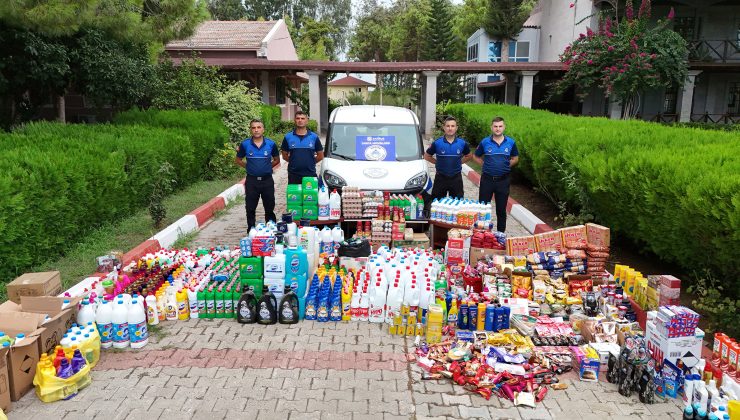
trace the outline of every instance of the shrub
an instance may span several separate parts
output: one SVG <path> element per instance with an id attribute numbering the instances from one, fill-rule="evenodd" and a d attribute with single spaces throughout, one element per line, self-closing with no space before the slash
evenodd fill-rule
<path id="1" fill-rule="evenodd" d="M 554 197 L 577 207 L 586 199 L 596 220 L 612 228 L 615 233 L 690 271 L 700 267 L 710 268 L 716 274 L 732 279 L 740 278 L 735 252 L 740 239 L 740 159 L 736 134 L 685 128 L 674 128 L 641 121 L 616 121 L 603 118 L 574 117 L 504 105 L 453 104 L 446 108 L 447 113 L 458 117 L 462 135 L 476 146 L 483 137 L 490 135 L 490 121 L 493 116 L 500 115 L 506 119 L 506 133 L 517 140 L 521 157 L 518 169 L 535 184 L 545 186 Z M 577 188 L 569 187 L 562 179 L 562 168 L 574 175 Z M 731 286 L 736 297 L 740 288 L 740 283 L 734 281 Z"/>
<path id="2" fill-rule="evenodd" d="M 223 92 L 217 95 L 216 102 L 217 107 L 223 114 L 223 121 L 230 133 L 231 142 L 238 142 L 250 136 L 249 124 L 251 120 L 261 118 L 262 107 L 259 91 L 255 89 L 248 88 L 245 82 L 240 81 L 229 85 L 225 88 Z"/>
<path id="3" fill-rule="evenodd" d="M 152 107 L 159 109 L 176 109 L 185 110 L 214 109 L 216 105 L 216 97 L 226 83 L 225 77 L 218 73 L 219 68 L 211 66 L 207 66 L 203 60 L 194 57 L 184 60 L 177 66 L 169 59 L 161 61 L 155 68 L 155 86 L 152 101 Z"/>
<path id="4" fill-rule="evenodd" d="M 265 125 L 265 133 L 274 132 L 274 129 L 281 123 L 282 117 L 282 111 L 280 107 L 273 105 L 269 105 L 261 104 L 260 108 L 261 110 L 261 118 Z"/>
<path id="5" fill-rule="evenodd" d="M 15 132 L 0 134 L 0 280 L 8 281 L 34 265 L 59 255 L 93 229 L 147 206 L 159 168 L 166 161 L 173 165 L 173 178 L 180 189 L 198 179 L 217 145 L 229 138 L 218 113 L 145 112 L 134 111 L 120 116 L 117 125 L 63 125 L 55 123 L 36 123 L 23 126 Z M 123 121 L 140 123 L 135 125 Z"/>

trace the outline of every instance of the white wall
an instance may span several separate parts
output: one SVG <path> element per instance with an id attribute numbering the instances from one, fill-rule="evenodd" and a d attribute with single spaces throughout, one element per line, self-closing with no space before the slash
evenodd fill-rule
<path id="1" fill-rule="evenodd" d="M 596 17 L 588 19 L 578 25 L 574 25 L 579 21 L 594 13 L 594 7 L 591 1 L 576 1 L 573 8 L 569 8 L 569 1 L 561 0 L 541 0 L 539 5 L 541 10 L 539 18 L 540 28 L 539 55 L 539 61 L 548 62 L 556 62 L 566 46 L 578 37 L 580 33 L 585 33 L 587 27 L 591 26 L 592 28 L 596 26 Z"/>
<path id="2" fill-rule="evenodd" d="M 280 20 L 277 24 L 277 27 L 267 40 L 267 46 L 266 55 L 268 60 L 288 60 L 293 61 L 298 59 L 295 47 L 292 40 L 284 20 Z"/>

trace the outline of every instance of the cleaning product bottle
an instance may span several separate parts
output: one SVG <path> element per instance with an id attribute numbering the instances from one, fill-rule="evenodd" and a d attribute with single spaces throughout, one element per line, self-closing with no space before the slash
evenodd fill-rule
<path id="1" fill-rule="evenodd" d="M 232 291 L 231 286 L 227 286 L 223 293 L 224 311 L 223 318 L 233 318 L 234 316 L 233 305 L 233 301 L 232 297 L 233 295 Z"/>
<path id="2" fill-rule="evenodd" d="M 342 285 L 342 293 L 341 297 L 342 303 L 342 321 L 350 321 L 352 317 L 351 312 L 351 304 L 353 296 L 352 291 L 354 280 L 354 274 L 351 270 L 344 278 Z"/>
<path id="3" fill-rule="evenodd" d="M 344 240 L 344 231 L 339 226 L 335 226 L 332 230 L 332 232 L 333 252 L 338 255 L 338 251 L 341 244 Z"/>
<path id="4" fill-rule="evenodd" d="M 148 331 L 146 319 L 146 316 L 143 309 L 136 300 L 132 300 L 132 305 L 129 306 L 127 317 L 130 344 L 132 348 L 136 349 L 144 347 L 148 342 Z"/>
<path id="5" fill-rule="evenodd" d="M 206 314 L 205 319 L 214 319 L 216 314 L 215 299 L 214 285 L 210 284 L 205 292 L 206 306 Z"/>
<path id="6" fill-rule="evenodd" d="M 238 314 L 239 302 L 241 295 L 241 286 L 238 280 L 235 282 L 235 286 L 232 289 L 232 309 L 233 313 L 232 318 L 237 318 Z"/>
<path id="7" fill-rule="evenodd" d="M 258 301 L 253 291 L 248 290 L 242 294 L 237 305 L 237 322 L 244 324 L 249 324 L 257 322 L 257 307 Z"/>
<path id="8" fill-rule="evenodd" d="M 320 286 L 321 284 L 319 280 L 318 274 L 314 274 L 308 292 L 306 299 L 305 320 L 316 320 L 318 308 L 317 308 Z"/>
<path id="9" fill-rule="evenodd" d="M 165 312 L 166 306 L 165 292 L 164 285 L 156 292 L 155 296 L 157 300 L 157 310 L 159 321 L 166 321 L 166 314 Z"/>
<path id="10" fill-rule="evenodd" d="M 60 365 L 57 371 L 57 377 L 58 377 L 62 379 L 66 379 L 70 377 L 74 374 L 72 367 L 68 359 L 66 357 L 61 360 Z"/>
<path id="11" fill-rule="evenodd" d="M 467 330 L 469 327 L 469 316 L 470 314 L 467 301 L 462 301 L 459 308 L 458 325 L 458 330 Z"/>
<path id="12" fill-rule="evenodd" d="M 487 305 L 484 303 L 479 303 L 478 305 L 477 312 L 478 316 L 477 320 L 476 329 L 478 331 L 484 331 L 485 329 L 486 317 Z"/>
<path id="13" fill-rule="evenodd" d="M 404 290 L 401 286 L 398 279 L 394 279 L 393 283 L 389 286 L 386 299 L 386 306 L 385 323 L 392 325 L 394 317 L 400 313 L 404 297 Z"/>
<path id="14" fill-rule="evenodd" d="M 199 318 L 204 318 L 204 319 L 208 317 L 207 312 L 206 292 L 205 289 L 206 285 L 204 282 L 197 290 L 197 296 L 198 314 Z"/>
<path id="15" fill-rule="evenodd" d="M 147 320 L 149 325 L 155 325 L 159 324 L 159 316 L 157 312 L 157 303 L 156 298 L 153 294 L 149 294 L 145 299 L 147 304 Z M 103 304 L 105 304 L 105 300 Z"/>
<path id="16" fill-rule="evenodd" d="M 682 420 L 694 420 L 694 413 L 693 408 L 690 404 L 684 408 Z"/>
<path id="17" fill-rule="evenodd" d="M 78 348 L 73 351 L 73 356 L 70 363 L 73 374 L 78 373 L 86 365 L 86 361 L 81 352 L 79 348 Z"/>
<path id="18" fill-rule="evenodd" d="M 77 323 L 83 325 L 87 324 L 87 322 L 91 321 L 95 321 L 95 311 L 93 307 L 87 300 L 84 300 L 81 302 L 82 306 L 77 315 Z"/>
<path id="19" fill-rule="evenodd" d="M 359 311 L 359 321 L 363 322 L 367 322 L 369 319 L 369 299 L 368 286 L 369 285 L 365 284 L 362 289 L 361 293 Z"/>
<path id="20" fill-rule="evenodd" d="M 113 309 L 112 314 L 112 332 L 113 336 L 112 345 L 115 348 L 125 348 L 129 346 L 128 310 L 123 300 L 118 300 Z"/>
<path id="21" fill-rule="evenodd" d="M 495 320 L 496 314 L 495 308 L 496 309 L 495 305 L 491 304 L 485 305 L 485 314 L 484 327 L 485 331 L 489 331 L 490 332 L 495 331 L 494 326 L 496 324 Z"/>
<path id="22" fill-rule="evenodd" d="M 318 220 L 329 220 L 330 216 L 330 198 L 326 189 L 323 185 L 319 190 L 318 197 Z"/>
<path id="23" fill-rule="evenodd" d="M 66 359 L 66 356 L 64 350 L 61 346 L 56 346 L 56 350 L 55 355 L 53 361 L 53 365 L 55 369 L 58 369 L 61 363 L 61 359 Z"/>
<path id="24" fill-rule="evenodd" d="M 165 294 L 165 314 L 166 320 L 174 321 L 178 319 L 178 306 L 176 290 L 174 286 L 167 286 Z"/>
<path id="25" fill-rule="evenodd" d="M 279 303 L 278 322 L 281 324 L 296 324 L 299 320 L 299 301 L 297 296 L 289 287 Z"/>
<path id="26" fill-rule="evenodd" d="M 385 321 L 386 311 L 386 300 L 387 296 L 385 291 L 382 286 L 380 278 L 378 278 L 372 288 L 369 297 L 369 321 L 375 323 L 381 323 Z"/>
<path id="27" fill-rule="evenodd" d="M 258 305 L 257 316 L 257 322 L 264 325 L 271 325 L 277 323 L 277 302 L 275 296 L 269 290 L 265 290 L 257 305 Z"/>
<path id="28" fill-rule="evenodd" d="M 324 226 L 320 233 L 320 253 L 332 254 L 333 250 L 333 245 L 332 234 L 331 230 L 328 226 Z"/>
<path id="29" fill-rule="evenodd" d="M 103 301 L 98 307 L 96 314 L 96 322 L 101 341 L 101 348 L 110 348 L 113 343 L 113 324 L 112 326 L 113 306 L 109 301 Z"/>
<path id="30" fill-rule="evenodd" d="M 330 304 L 329 321 L 342 321 L 342 281 L 341 276 L 337 274 L 334 281 L 331 292 Z"/>
<path id="31" fill-rule="evenodd" d="M 322 280 L 319 292 L 319 296 L 317 306 L 317 321 L 322 322 L 328 322 L 329 319 L 331 286 L 331 282 L 327 274 Z"/>
<path id="32" fill-rule="evenodd" d="M 356 282 L 353 286 L 351 302 L 350 303 L 350 315 L 351 321 L 359 321 L 360 315 L 360 309 L 361 289 L 359 289 L 359 284 Z"/>
<path id="33" fill-rule="evenodd" d="M 698 410 L 695 410 L 695 414 L 699 413 L 703 408 L 705 412 L 708 401 L 708 393 L 706 385 L 703 381 L 699 381 L 694 384 L 693 399 L 693 403 L 698 405 Z"/>
<path id="34" fill-rule="evenodd" d="M 341 197 L 339 193 L 334 189 L 331 194 L 329 201 L 329 220 L 337 220 L 341 219 Z"/>
<path id="35" fill-rule="evenodd" d="M 452 327 L 457 327 L 458 325 L 459 314 L 458 310 L 457 301 L 456 299 L 452 299 L 450 308 L 448 313 L 447 320 L 448 325 Z"/>
<path id="36" fill-rule="evenodd" d="M 223 285 L 219 285 L 216 290 L 214 296 L 215 310 L 215 314 L 214 318 L 224 318 L 224 298 Z"/>
<path id="37" fill-rule="evenodd" d="M 475 302 L 468 302 L 468 310 L 469 314 L 468 319 L 468 330 L 475 331 L 477 327 L 478 317 L 478 308 Z"/>
<path id="38" fill-rule="evenodd" d="M 195 285 L 192 285 L 186 289 L 187 296 L 189 309 L 189 315 L 190 319 L 197 319 L 199 316 L 199 311 L 198 292 L 195 287 Z"/>

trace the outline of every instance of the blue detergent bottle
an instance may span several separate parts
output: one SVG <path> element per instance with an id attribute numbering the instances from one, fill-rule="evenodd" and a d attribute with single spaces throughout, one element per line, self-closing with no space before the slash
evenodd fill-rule
<path id="1" fill-rule="evenodd" d="M 341 321 L 342 317 L 342 302 L 341 298 L 342 288 L 342 281 L 341 276 L 337 274 L 332 288 L 331 295 L 330 304 L 329 321 Z"/>
<path id="2" fill-rule="evenodd" d="M 319 280 L 318 275 L 315 274 L 313 278 L 309 287 L 308 294 L 305 300 L 305 313 L 304 318 L 307 320 L 317 320 L 317 301 L 319 293 L 319 288 L 320 284 Z"/>
<path id="3" fill-rule="evenodd" d="M 326 275 L 321 283 L 318 302 L 317 307 L 317 320 L 320 322 L 329 322 L 331 283 L 328 275 Z"/>

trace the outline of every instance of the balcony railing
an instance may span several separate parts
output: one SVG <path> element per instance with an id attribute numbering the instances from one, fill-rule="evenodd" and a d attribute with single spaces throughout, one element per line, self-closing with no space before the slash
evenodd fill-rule
<path id="1" fill-rule="evenodd" d="M 740 41 L 724 40 L 704 40 L 688 41 L 689 57 L 689 61 L 696 62 L 719 62 L 723 63 L 732 62 L 740 62 Z"/>
<path id="2" fill-rule="evenodd" d="M 735 124 L 740 123 L 740 114 L 732 114 L 728 113 L 722 114 L 696 113 L 698 114 L 691 114 L 690 119 L 691 122 L 718 124 Z M 679 115 L 672 113 L 658 113 L 660 114 L 648 115 L 639 114 L 634 117 L 637 119 L 641 119 L 652 122 L 665 123 L 672 123 L 679 122 Z"/>

